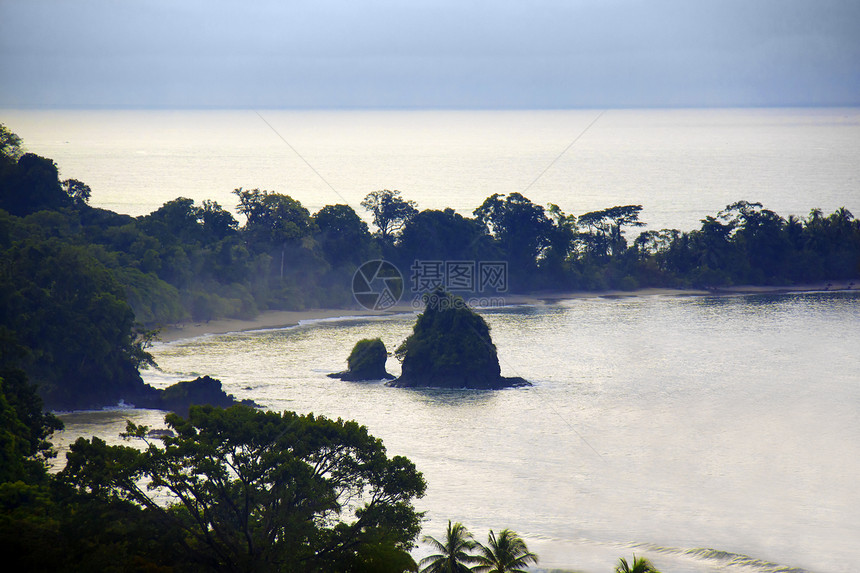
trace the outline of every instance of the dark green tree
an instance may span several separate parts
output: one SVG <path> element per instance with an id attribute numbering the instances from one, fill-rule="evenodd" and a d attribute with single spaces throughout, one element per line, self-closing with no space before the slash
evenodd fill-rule
<path id="1" fill-rule="evenodd" d="M 407 268 L 416 260 L 456 261 L 461 260 L 489 260 L 498 259 L 500 254 L 491 244 L 491 239 L 483 224 L 474 219 L 466 218 L 449 208 L 442 210 L 425 210 L 416 214 L 406 222 L 397 245 L 398 258 Z"/>
<path id="2" fill-rule="evenodd" d="M 520 193 L 511 193 L 506 198 L 499 194 L 495 194 L 486 199 L 474 212 L 477 219 L 497 240 L 509 264 L 510 278 L 515 287 L 523 288 L 528 287 L 537 265 L 537 260 L 545 248 L 549 247 L 554 227 L 552 222 L 547 216 L 542 206 L 534 204 Z"/>
<path id="3" fill-rule="evenodd" d="M 312 222 L 309 212 L 296 200 L 286 195 L 257 189 L 245 190 L 240 188 L 233 191 L 239 199 L 238 211 L 247 218 L 244 229 L 254 242 L 267 243 L 278 246 L 288 242 L 297 240 L 307 235 L 312 230 Z"/>
<path id="4" fill-rule="evenodd" d="M 417 212 L 417 204 L 411 200 L 405 200 L 400 197 L 401 193 L 397 190 L 379 190 L 369 193 L 362 201 L 360 205 L 372 214 L 374 224 L 378 230 L 381 241 L 385 244 L 390 244 L 404 226 Z"/>
<path id="5" fill-rule="evenodd" d="M 59 180 L 58 169 L 53 161 L 31 153 L 24 153 L 15 163 L 0 170 L 0 209 L 4 209 L 13 215 L 25 216 L 43 209 L 58 209 L 72 205 L 72 199 L 63 189 Z"/>
<path id="6" fill-rule="evenodd" d="M 87 205 L 91 196 L 91 188 L 84 183 L 76 179 L 67 179 L 61 182 L 61 185 L 66 194 L 70 197 L 74 205 L 79 206 Z"/>
<path id="7" fill-rule="evenodd" d="M 640 227 L 645 224 L 637 219 L 643 207 L 639 205 L 627 205 L 625 206 L 616 206 L 583 214 L 578 219 L 578 224 L 589 230 L 590 236 L 581 237 L 589 244 L 589 251 L 596 256 L 603 257 L 622 254 L 626 249 L 626 241 L 623 236 L 623 227 L 627 226 Z"/>
<path id="8" fill-rule="evenodd" d="M 187 420 L 173 414 L 166 416 L 167 424 L 177 436 L 164 438 L 162 447 L 150 442 L 143 451 L 128 446 L 108 446 L 98 438 L 78 440 L 72 447 L 60 479 L 81 493 L 107 500 L 126 500 L 143 508 L 168 530 L 181 532 L 176 538 L 182 546 L 181 560 L 198 569 L 217 571 L 402 571 L 415 566 L 408 554 L 420 529 L 421 514 L 415 511 L 411 500 L 424 494 L 426 482 L 410 461 L 400 456 L 388 457 L 381 442 L 356 423 L 292 413 L 261 412 L 248 407 L 236 406 L 224 410 L 210 407 L 192 407 Z M 129 424 L 128 436 L 146 440 L 147 428 Z"/>
<path id="9" fill-rule="evenodd" d="M 21 155 L 23 155 L 22 142 L 21 138 L 7 128 L 4 124 L 0 123 L 0 157 L 12 163 L 16 162 Z"/>
<path id="10" fill-rule="evenodd" d="M 327 205 L 314 215 L 313 219 L 318 230 L 317 240 L 327 261 L 333 266 L 338 266 L 346 264 L 358 265 L 371 258 L 371 236 L 367 226 L 349 205 Z"/>

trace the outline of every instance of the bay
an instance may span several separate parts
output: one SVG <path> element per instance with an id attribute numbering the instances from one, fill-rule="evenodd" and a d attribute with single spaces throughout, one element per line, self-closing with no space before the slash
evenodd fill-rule
<path id="1" fill-rule="evenodd" d="M 664 571 L 779 571 L 782 566 L 829 573 L 854 571 L 858 554 L 860 493 L 860 353 L 860 292 L 722 297 L 643 297 L 578 299 L 554 304 L 483 310 L 499 351 L 503 374 L 527 377 L 535 386 L 494 392 L 393 389 L 381 383 L 353 383 L 328 379 L 326 373 L 342 369 L 351 346 L 360 338 L 379 336 L 391 350 L 410 333 L 414 315 L 313 322 L 293 328 L 202 337 L 157 346 L 154 353 L 162 371 L 145 373 L 146 380 L 158 387 L 206 373 L 220 379 L 237 398 L 252 398 L 268 408 L 359 420 L 394 453 L 412 458 L 429 482 L 428 494 L 417 506 L 428 513 L 425 534 L 440 535 L 449 519 L 462 522 L 483 538 L 488 529 L 513 528 L 542 558 L 541 567 L 608 572 L 621 555 L 646 554 Z M 103 423 L 92 431 L 118 439 L 124 413 L 89 414 Z M 159 411 L 129 411 L 129 417 L 158 425 Z M 69 432 L 87 432 L 86 421 L 74 417 Z"/>

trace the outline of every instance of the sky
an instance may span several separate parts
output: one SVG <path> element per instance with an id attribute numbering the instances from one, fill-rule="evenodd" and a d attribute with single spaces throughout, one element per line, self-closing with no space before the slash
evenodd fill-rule
<path id="1" fill-rule="evenodd" d="M 518 109 L 567 108 L 860 105 L 860 0 L 504 0 L 318 1 L 146 0 L 0 0 L 0 107 L 113 108 L 413 108 Z"/>

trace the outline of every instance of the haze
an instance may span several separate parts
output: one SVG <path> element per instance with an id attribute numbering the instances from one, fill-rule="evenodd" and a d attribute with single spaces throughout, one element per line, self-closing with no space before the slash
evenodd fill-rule
<path id="1" fill-rule="evenodd" d="M 860 2 L 845 0 L 608 1 L 474 2 L 453 1 L 289 2 L 176 1 L 118 2 L 107 0 L 0 0 L 0 107 L 337 108 L 512 108 L 859 105 L 860 93 Z"/>

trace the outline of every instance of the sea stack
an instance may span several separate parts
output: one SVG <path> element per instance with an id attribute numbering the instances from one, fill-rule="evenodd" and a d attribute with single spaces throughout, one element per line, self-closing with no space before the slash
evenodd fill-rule
<path id="1" fill-rule="evenodd" d="M 329 377 L 352 381 L 383 380 L 390 380 L 395 377 L 385 371 L 385 366 L 388 354 L 385 346 L 380 338 L 364 339 L 357 342 L 347 360 L 348 370 L 333 374 L 329 374 Z"/>
<path id="2" fill-rule="evenodd" d="M 504 377 L 500 375 L 500 367 L 496 349 L 490 337 L 489 327 L 482 317 L 469 308 L 462 298 L 439 289 L 425 296 L 425 310 L 418 318 L 411 334 L 395 352 L 396 356 L 402 360 L 402 375 L 389 384 L 398 387 L 428 387 L 474 389 L 495 389 L 531 385 L 521 377 Z"/>

